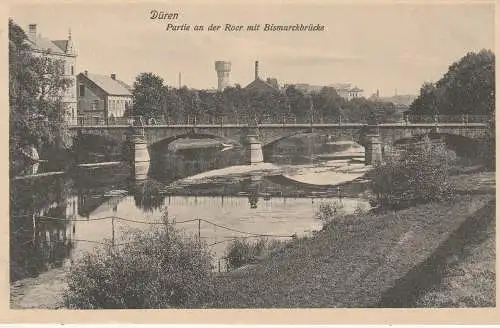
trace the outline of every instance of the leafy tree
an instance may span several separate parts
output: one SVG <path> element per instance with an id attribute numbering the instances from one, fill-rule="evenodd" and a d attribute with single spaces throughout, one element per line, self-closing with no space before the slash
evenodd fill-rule
<path id="1" fill-rule="evenodd" d="M 62 102 L 62 97 L 73 81 L 64 77 L 63 62 L 46 53 L 34 54 L 27 43 L 27 38 L 25 32 L 10 18 L 9 23 L 9 100 L 10 122 L 10 148 L 11 168 L 15 171 L 26 163 L 27 158 L 23 154 L 23 149 L 27 146 L 33 146 L 38 149 L 63 149 L 69 147 L 70 141 L 68 130 L 64 120 L 66 108 Z"/>
<path id="2" fill-rule="evenodd" d="M 133 86 L 132 96 L 133 94 L 133 101 L 134 115 L 143 116 L 146 118 L 155 118 L 159 119 L 164 113 L 164 107 L 165 87 L 163 78 L 153 73 L 142 73 L 137 76 Z"/>
<path id="3" fill-rule="evenodd" d="M 450 66 L 447 73 L 435 84 L 427 83 L 423 84 L 419 97 L 411 104 L 409 112 L 412 114 L 444 114 L 448 115 L 465 114 L 471 114 L 486 115 L 491 114 L 494 110 L 495 92 L 495 56 L 492 51 L 484 49 L 477 53 L 471 52 Z"/>
<path id="4" fill-rule="evenodd" d="M 327 120 L 337 119 L 341 114 L 341 109 L 345 102 L 343 98 L 339 96 L 335 89 L 331 87 L 323 87 L 319 93 L 312 93 L 314 107 L 318 115 L 322 117 Z"/>
<path id="5" fill-rule="evenodd" d="M 383 208 L 390 208 L 394 209 L 420 203 L 425 203 L 431 201 L 441 201 L 449 198 L 454 195 L 454 188 L 449 179 L 449 171 L 452 164 L 455 159 L 455 154 L 448 150 L 444 142 L 434 143 L 427 136 L 419 144 L 410 144 L 407 149 L 399 153 L 392 154 L 387 158 L 385 162 L 375 167 L 374 177 L 372 185 L 376 198 L 375 203 Z"/>

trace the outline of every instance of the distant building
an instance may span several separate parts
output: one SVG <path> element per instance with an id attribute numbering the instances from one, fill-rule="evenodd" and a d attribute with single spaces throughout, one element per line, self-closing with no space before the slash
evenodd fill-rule
<path id="1" fill-rule="evenodd" d="M 42 56 L 44 55 L 55 60 L 61 60 L 63 64 L 63 77 L 71 80 L 72 84 L 62 96 L 62 102 L 65 112 L 65 118 L 68 123 L 72 124 L 76 123 L 77 117 L 76 79 L 75 74 L 76 59 L 77 55 L 72 43 L 71 32 L 68 33 L 68 38 L 63 40 L 51 40 L 38 34 L 37 28 L 37 24 L 30 24 L 28 29 L 27 38 L 27 42 L 35 56 Z"/>
<path id="2" fill-rule="evenodd" d="M 339 95 L 340 96 L 348 100 L 355 98 L 363 97 L 362 96 L 363 90 L 355 86 L 353 88 L 352 84 L 348 83 L 335 83 L 337 84 L 332 84 L 328 86 L 334 88 Z"/>
<path id="3" fill-rule="evenodd" d="M 322 89 L 326 87 L 335 89 L 338 94 L 342 97 L 348 100 L 355 98 L 358 98 L 362 96 L 363 90 L 354 85 L 354 87 L 349 83 L 341 83 L 331 84 L 327 86 L 319 85 L 313 85 L 305 83 L 295 83 L 297 84 L 292 84 L 296 89 L 304 93 L 319 93 Z"/>
<path id="4" fill-rule="evenodd" d="M 279 87 L 276 79 L 268 79 L 268 82 L 267 82 L 263 80 L 259 77 L 259 62 L 255 60 L 255 76 L 254 80 L 245 87 L 246 90 L 261 92 L 279 92 Z"/>
<path id="5" fill-rule="evenodd" d="M 304 93 L 314 93 L 312 92 L 318 93 L 326 86 L 316 85 L 312 85 L 305 83 L 296 83 L 298 84 L 293 84 L 294 88 Z"/>
<path id="6" fill-rule="evenodd" d="M 94 74 L 86 71 L 77 75 L 78 95 L 78 113 L 87 121 L 92 118 L 99 122 L 107 122 L 111 119 L 124 116 L 126 110 L 132 106 L 132 98 L 131 87 L 124 82 L 117 79 L 115 74 L 108 75 Z"/>
<path id="7" fill-rule="evenodd" d="M 215 69 L 217 73 L 218 81 L 218 89 L 219 91 L 223 91 L 224 89 L 230 85 L 231 62 L 227 61 L 216 61 L 215 64 Z"/>
<path id="8" fill-rule="evenodd" d="M 378 90 L 377 89 L 377 93 L 370 96 L 370 100 L 387 102 L 391 102 L 402 107 L 409 107 L 417 97 L 417 95 L 406 94 L 390 96 L 382 97 L 379 94 Z"/>

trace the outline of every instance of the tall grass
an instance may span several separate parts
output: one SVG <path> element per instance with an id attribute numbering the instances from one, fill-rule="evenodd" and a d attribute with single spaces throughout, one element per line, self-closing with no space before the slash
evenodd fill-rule
<path id="1" fill-rule="evenodd" d="M 232 270 L 254 262 L 264 257 L 281 248 L 286 241 L 274 239 L 260 238 L 258 240 L 236 239 L 227 246 L 226 253 L 226 257 L 229 269 Z"/>

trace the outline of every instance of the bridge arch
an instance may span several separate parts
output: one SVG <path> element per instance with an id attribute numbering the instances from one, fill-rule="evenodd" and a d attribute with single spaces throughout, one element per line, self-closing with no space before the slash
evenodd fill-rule
<path id="1" fill-rule="evenodd" d="M 236 138 L 230 138 L 216 135 L 212 134 L 202 133 L 198 133 L 185 133 L 177 135 L 167 137 L 157 141 L 148 146 L 148 148 L 153 149 L 159 149 L 167 146 L 173 142 L 180 139 L 208 139 L 220 141 L 222 143 L 229 143 L 234 144 L 241 145 L 241 140 L 236 140 Z"/>
<path id="2" fill-rule="evenodd" d="M 124 136 L 120 139 L 113 135 L 107 134 L 100 134 L 78 133 L 73 138 L 73 143 L 72 147 L 75 153 L 78 157 L 78 162 L 85 162 L 97 159 L 110 160 L 118 160 L 122 159 L 127 143 L 126 142 L 126 136 Z"/>
<path id="3" fill-rule="evenodd" d="M 394 146 L 420 141 L 427 137 L 432 140 L 441 140 L 446 144 L 447 148 L 455 152 L 458 156 L 472 159 L 478 157 L 481 147 L 479 147 L 480 143 L 480 140 L 467 136 L 456 134 L 449 133 L 431 132 L 428 133 L 423 133 L 405 137 L 399 139 L 394 141 Z"/>

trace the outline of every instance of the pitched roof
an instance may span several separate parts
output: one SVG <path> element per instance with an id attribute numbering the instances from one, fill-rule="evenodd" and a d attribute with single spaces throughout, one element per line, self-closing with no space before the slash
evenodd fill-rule
<path id="1" fill-rule="evenodd" d="M 119 83 L 124 87 L 130 92 L 132 92 L 132 87 L 126 83 L 120 80 L 115 80 Z"/>
<path id="2" fill-rule="evenodd" d="M 351 88 L 351 84 L 349 83 L 333 83 L 335 84 L 330 84 L 329 87 L 332 87 L 337 90 L 349 90 Z"/>
<path id="3" fill-rule="evenodd" d="M 52 42 L 58 47 L 65 52 L 66 52 L 68 43 L 68 40 L 53 40 Z"/>
<path id="4" fill-rule="evenodd" d="M 38 37 L 28 36 L 27 40 L 32 48 L 32 49 L 40 51 L 50 51 L 51 53 L 60 54 L 67 54 L 65 53 L 67 42 L 66 40 L 66 45 L 61 42 L 64 40 L 51 41 L 50 39 L 43 37 Z M 61 46 L 65 47 L 64 48 L 64 49 L 60 47 Z M 54 43 L 57 42 L 58 44 Z"/>
<path id="5" fill-rule="evenodd" d="M 350 90 L 350 91 L 357 92 L 361 92 L 364 91 L 356 86 L 355 87 Z"/>
<path id="6" fill-rule="evenodd" d="M 105 75 L 90 73 L 84 74 L 83 72 L 79 74 L 83 76 L 91 81 L 104 91 L 110 95 L 121 95 L 132 96 L 130 89 L 130 87 L 126 87 L 127 85 L 122 81 L 116 80 L 107 75 Z"/>
<path id="7" fill-rule="evenodd" d="M 262 91 L 280 91 L 274 87 L 270 84 L 264 81 L 259 78 L 257 78 L 245 87 L 245 89 L 252 89 Z"/>

